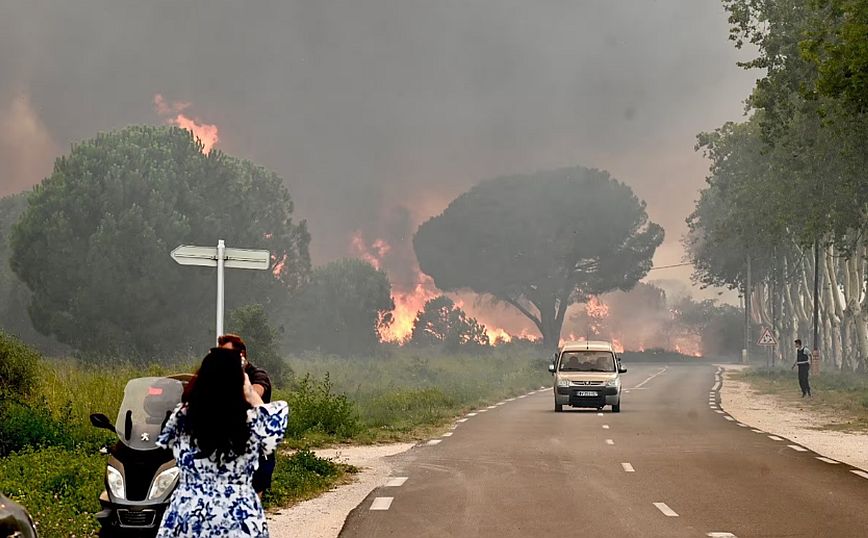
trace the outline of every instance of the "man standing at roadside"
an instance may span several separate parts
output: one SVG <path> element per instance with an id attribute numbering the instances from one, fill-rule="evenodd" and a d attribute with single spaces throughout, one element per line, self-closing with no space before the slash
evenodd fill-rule
<path id="1" fill-rule="evenodd" d="M 791 369 L 798 366 L 798 375 L 799 383 L 802 393 L 802 397 L 806 396 L 811 397 L 811 390 L 809 382 L 810 360 L 811 356 L 810 354 L 799 338 L 794 341 L 797 349 L 796 359 Z"/>
<path id="2" fill-rule="evenodd" d="M 246 344 L 239 335 L 228 333 L 218 337 L 218 346 L 239 351 L 244 363 L 244 370 L 248 377 L 253 389 L 262 399 L 265 404 L 271 402 L 272 386 L 268 373 L 263 369 L 255 366 L 248 361 Z M 254 489 L 261 497 L 264 491 L 270 488 L 276 463 L 274 451 L 268 457 L 260 459 L 258 468 L 254 473 L 252 481 Z"/>

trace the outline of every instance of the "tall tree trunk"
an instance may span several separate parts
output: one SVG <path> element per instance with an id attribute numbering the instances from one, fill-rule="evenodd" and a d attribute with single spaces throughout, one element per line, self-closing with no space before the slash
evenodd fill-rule
<path id="1" fill-rule="evenodd" d="M 838 368 L 843 369 L 842 327 L 843 307 L 837 279 L 837 268 L 834 256 L 834 246 L 830 245 L 825 251 L 824 260 L 826 268 L 824 275 L 827 318 L 831 326 L 830 331 L 830 337 L 832 341 L 832 347 L 833 359 Z"/>

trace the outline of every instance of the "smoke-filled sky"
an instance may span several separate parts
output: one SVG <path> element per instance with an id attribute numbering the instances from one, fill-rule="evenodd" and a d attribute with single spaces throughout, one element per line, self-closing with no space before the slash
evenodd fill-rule
<path id="1" fill-rule="evenodd" d="M 184 114 L 219 127 L 219 148 L 270 167 L 287 179 L 300 217 L 308 219 L 313 237 L 312 253 L 317 263 L 351 253 L 351 234 L 360 229 L 371 239 L 381 234 L 398 206 L 406 206 L 414 224 L 440 212 L 448 202 L 477 181 L 498 175 L 582 164 L 605 169 L 629 184 L 648 202 L 650 216 L 667 229 L 667 240 L 654 259 L 657 264 L 679 263 L 682 255 L 679 239 L 708 165 L 693 150 L 696 133 L 739 118 L 755 76 L 735 66 L 739 56 L 727 39 L 727 21 L 719 0 L 321 0 L 264 2 L 84 0 L 73 2 L 10 0 L 0 3 L 0 195 L 21 191 L 39 182 L 50 171 L 53 159 L 73 142 L 130 124 L 163 122 L 153 106 L 156 93 L 171 102 L 189 102 Z M 653 276 L 687 279 L 688 269 Z"/>

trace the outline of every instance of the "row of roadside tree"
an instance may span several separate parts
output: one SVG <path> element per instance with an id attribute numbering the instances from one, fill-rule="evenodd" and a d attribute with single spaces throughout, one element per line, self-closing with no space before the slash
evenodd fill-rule
<path id="1" fill-rule="evenodd" d="M 759 51 L 756 57 L 742 66 L 762 73 L 747 101 L 747 119 L 740 123 L 728 123 L 712 132 L 700 134 L 697 147 L 712 161 L 708 182 L 687 222 L 690 230 L 684 241 L 699 282 L 746 291 L 755 323 L 771 327 L 783 345 L 798 337 L 811 344 L 814 276 L 819 281 L 819 350 L 824 363 L 848 371 L 868 368 L 868 173 L 868 0 L 784 0 L 773 2 L 723 0 L 731 25 L 730 37 L 737 46 Z M 747 288 L 749 266 L 752 284 Z"/>

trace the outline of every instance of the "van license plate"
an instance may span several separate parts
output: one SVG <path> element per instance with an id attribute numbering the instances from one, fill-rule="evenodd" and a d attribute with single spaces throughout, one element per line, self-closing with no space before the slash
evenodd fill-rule
<path id="1" fill-rule="evenodd" d="M 598 396 L 598 393 L 593 391 L 577 391 L 576 390 L 575 395 L 579 397 L 594 397 Z"/>

